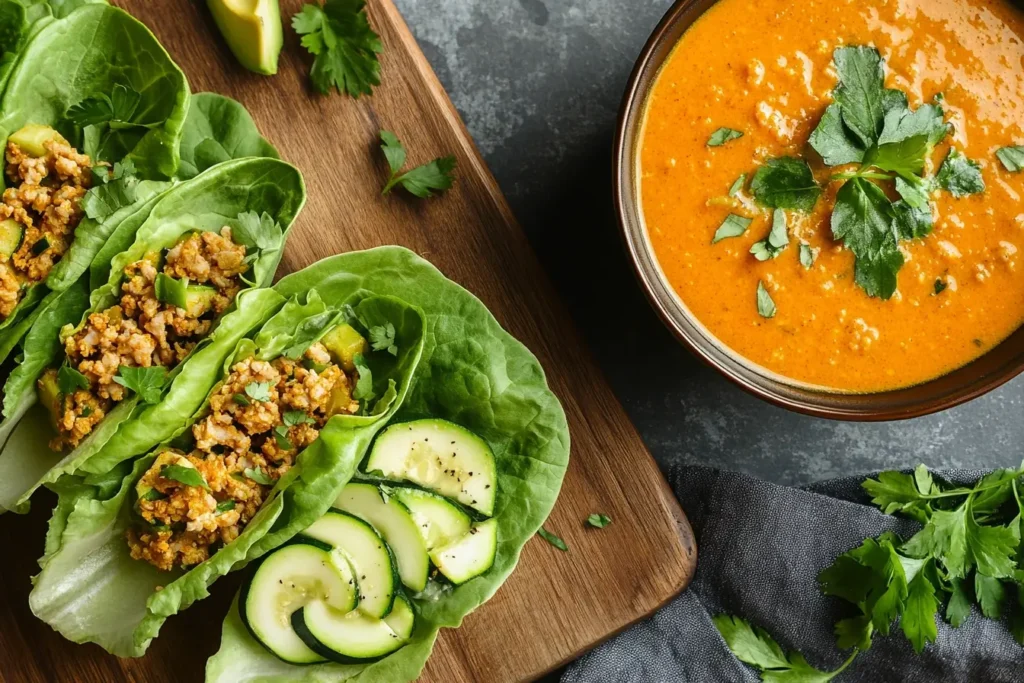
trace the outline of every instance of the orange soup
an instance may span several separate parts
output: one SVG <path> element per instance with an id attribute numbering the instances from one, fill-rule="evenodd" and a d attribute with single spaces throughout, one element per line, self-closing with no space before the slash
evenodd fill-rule
<path id="1" fill-rule="evenodd" d="M 1003 340 L 1024 322 L 1024 53 L 1024 11 L 1006 0 L 720 0 L 687 31 L 659 73 L 649 97 L 640 142 L 640 197 L 645 225 L 660 267 L 685 306 L 720 341 L 751 362 L 797 382 L 843 392 L 875 392 L 921 383 L 964 365 Z M 807 175 L 769 178 L 766 167 L 783 158 Z M 796 187 L 800 201 L 785 194 Z M 870 82 L 877 67 L 879 86 Z"/>

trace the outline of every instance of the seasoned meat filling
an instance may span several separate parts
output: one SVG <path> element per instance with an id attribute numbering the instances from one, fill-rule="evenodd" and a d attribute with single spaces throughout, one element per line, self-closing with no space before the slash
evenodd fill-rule
<path id="1" fill-rule="evenodd" d="M 80 330 L 64 339 L 65 354 L 70 367 L 78 371 L 88 383 L 88 388 L 59 397 L 56 413 L 58 437 L 51 442 L 51 448 L 58 450 L 75 447 L 116 403 L 124 398 L 126 390 L 118 381 L 119 368 L 164 366 L 169 370 L 181 362 L 210 330 L 216 317 L 225 311 L 242 286 L 240 275 L 247 270 L 245 247 L 233 243 L 230 227 L 225 227 L 218 233 L 210 232 L 194 233 L 185 237 L 167 251 L 162 269 L 158 268 L 161 254 L 156 251 L 126 266 L 119 304 L 90 315 Z M 161 272 L 180 281 L 187 277 L 190 286 L 202 294 L 185 301 L 186 307 L 158 299 L 155 284 Z M 40 388 L 55 381 L 57 370 L 51 368 L 40 380 Z"/>
<path id="2" fill-rule="evenodd" d="M 279 358 L 271 362 L 250 358 L 234 364 L 230 373 L 211 396 L 208 414 L 191 427 L 196 446 L 188 455 L 169 450 L 160 454 L 139 481 L 137 510 L 142 521 L 126 533 L 133 558 L 146 561 L 163 570 L 196 564 L 208 558 L 219 544 L 227 543 L 237 537 L 257 512 L 276 481 L 290 469 L 298 453 L 314 441 L 330 416 L 339 412 L 356 413 L 360 405 L 351 399 L 350 388 L 357 375 L 347 376 L 319 342 L 308 349 L 302 362 Z M 194 470 L 202 480 L 180 469 Z"/>
<path id="3" fill-rule="evenodd" d="M 12 252 L 0 251 L 0 319 L 10 317 L 28 286 L 45 280 L 53 267 L 68 249 L 83 213 L 80 201 L 92 183 L 91 160 L 62 140 L 53 139 L 44 143 L 45 155 L 36 157 L 27 154 L 15 142 L 8 142 L 5 156 L 6 164 L 5 171 L 9 187 L 3 191 L 0 207 L 0 221 L 14 221 L 21 229 L 21 243 Z"/>

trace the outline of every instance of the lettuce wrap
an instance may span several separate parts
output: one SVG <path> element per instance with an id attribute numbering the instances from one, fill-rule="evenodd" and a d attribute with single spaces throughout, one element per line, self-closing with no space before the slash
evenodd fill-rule
<path id="1" fill-rule="evenodd" d="M 396 355 L 385 350 L 367 353 L 365 376 L 372 379 L 374 399 L 368 397 L 359 414 L 335 414 L 327 418 L 314 442 L 299 452 L 294 464 L 281 476 L 260 509 L 239 535 L 196 566 L 165 571 L 131 557 L 125 531 L 141 523 L 137 511 L 141 499 L 137 482 L 166 446 L 102 475 L 64 476 L 53 485 L 59 497 L 47 537 L 45 554 L 29 602 L 34 613 L 73 642 L 94 642 L 118 656 L 141 656 L 165 619 L 208 595 L 208 588 L 217 578 L 244 565 L 287 541 L 322 515 L 353 474 L 373 438 L 403 404 L 421 356 L 425 334 L 423 312 L 398 299 L 385 296 L 353 296 L 351 309 L 344 298 L 331 295 L 329 306 L 315 290 L 294 295 L 260 330 L 239 342 L 219 370 L 218 382 L 225 382 L 235 363 L 255 358 L 267 361 L 285 356 L 293 359 L 349 315 L 361 329 L 390 324 L 395 328 Z M 216 385 L 199 410 L 186 422 L 191 427 L 210 411 Z"/>
<path id="2" fill-rule="evenodd" d="M 27 125 L 54 128 L 73 149 L 86 151 L 93 164 L 108 164 L 114 173 L 94 173 L 95 181 L 80 201 L 83 214 L 65 251 L 41 279 L 31 279 L 16 306 L 0 323 L 0 360 L 6 357 L 30 327 L 48 293 L 64 291 L 80 278 L 123 218 L 167 187 L 162 182 L 174 177 L 179 163 L 179 142 L 188 107 L 189 89 L 184 75 L 145 26 L 121 10 L 102 4 L 75 2 L 6 2 L 0 6 L 0 16 L 8 15 L 20 48 L 7 76 L 0 103 L 0 143 L 6 149 L 7 138 Z M 101 110 L 89 113 L 87 126 L 74 122 L 71 110 L 95 108 L 98 102 Z M 4 31 L 4 20 L 0 17 L 0 34 Z M 104 102 L 111 108 L 104 116 Z M 0 174 L 0 190 L 5 182 Z"/>
<path id="3" fill-rule="evenodd" d="M 207 681 L 214 683 L 280 683 L 298 681 L 325 683 L 346 680 L 398 682 L 416 680 L 431 651 L 440 627 L 457 627 L 466 615 L 491 597 L 515 567 L 522 548 L 546 519 L 558 495 L 569 457 L 569 435 L 563 409 L 546 384 L 543 370 L 532 353 L 503 330 L 479 299 L 443 276 L 436 268 L 409 251 L 393 246 L 331 257 L 282 279 L 274 288 L 287 297 L 314 286 L 327 301 L 389 294 L 417 304 L 426 314 L 426 339 L 411 389 L 393 421 L 430 417 L 452 420 L 480 435 L 493 449 L 498 471 L 498 495 L 493 516 L 498 520 L 498 545 L 494 564 L 487 572 L 457 587 L 431 591 L 413 597 L 417 624 L 408 645 L 372 664 L 343 665 L 335 663 L 297 666 L 280 661 L 252 638 L 240 618 L 236 599 L 224 623 L 220 651 L 207 662 Z"/>
<path id="4" fill-rule="evenodd" d="M 135 233 L 133 244 L 113 259 L 107 283 L 92 291 L 86 313 L 72 318 L 84 287 L 59 305 L 47 309 L 32 330 L 33 341 L 5 387 L 4 420 L 0 432 L 12 434 L 0 452 L 0 509 L 25 511 L 30 495 L 39 485 L 55 482 L 62 474 L 78 472 L 100 474 L 176 435 L 198 408 L 224 360 L 240 339 L 271 316 L 286 298 L 268 289 L 245 289 L 237 296 L 236 305 L 221 316 L 207 337 L 171 370 L 154 401 L 144 402 L 136 392 L 120 401 L 72 452 L 66 454 L 50 450 L 43 435 L 54 432 L 46 406 L 35 404 L 37 378 L 62 360 L 62 327 L 77 322 L 80 328 L 92 313 L 102 312 L 119 302 L 125 267 L 175 243 L 189 234 L 215 233 L 223 226 L 234 228 L 237 241 L 248 249 L 248 283 L 262 287 L 270 282 L 280 260 L 286 234 L 305 200 L 305 188 L 296 168 L 275 159 L 250 158 L 222 163 L 164 193 L 155 203 Z M 243 227 L 243 217 L 253 219 Z"/>

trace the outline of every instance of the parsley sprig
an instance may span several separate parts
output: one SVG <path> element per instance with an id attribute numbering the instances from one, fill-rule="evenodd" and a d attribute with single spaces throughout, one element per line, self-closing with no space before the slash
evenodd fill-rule
<path id="1" fill-rule="evenodd" d="M 762 681 L 770 683 L 782 683 L 786 681 L 805 683 L 827 683 L 849 666 L 857 653 L 855 652 L 837 669 L 830 672 L 822 671 L 810 665 L 800 653 L 796 652 L 787 655 L 776 641 L 765 630 L 752 626 L 741 618 L 724 614 L 713 616 L 713 622 L 729 648 L 739 660 L 762 671 Z"/>
<path id="2" fill-rule="evenodd" d="M 382 143 L 381 148 L 387 160 L 391 174 L 381 193 L 386 196 L 394 187 L 399 186 L 415 196 L 426 199 L 450 188 L 454 180 L 455 157 L 451 155 L 439 158 L 417 167 L 403 173 L 402 169 L 406 160 L 406 151 L 395 134 L 382 129 L 379 134 Z"/>
<path id="3" fill-rule="evenodd" d="M 301 37 L 301 43 L 314 57 L 310 75 L 314 87 L 322 94 L 327 94 L 334 88 L 355 98 L 372 93 L 372 88 L 380 84 L 380 67 L 377 55 L 384 50 L 378 35 L 372 30 L 366 13 L 364 0 L 325 0 L 324 4 L 306 4 L 292 19 L 292 27 Z"/>

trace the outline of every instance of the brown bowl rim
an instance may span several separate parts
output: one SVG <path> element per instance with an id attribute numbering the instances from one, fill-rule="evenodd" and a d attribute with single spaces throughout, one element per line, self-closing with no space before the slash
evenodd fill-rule
<path id="1" fill-rule="evenodd" d="M 719 342 L 709 333 L 697 335 L 700 324 L 685 307 L 676 303 L 677 313 L 691 324 L 685 325 L 675 318 L 667 302 L 656 293 L 656 284 L 672 290 L 658 270 L 656 256 L 635 238 L 645 232 L 638 202 L 633 202 L 635 142 L 643 122 L 643 111 L 650 89 L 667 57 L 683 34 L 716 0 L 676 0 L 659 22 L 645 44 L 633 67 L 619 109 L 613 147 L 613 198 L 621 235 L 635 276 L 655 312 L 676 338 L 698 358 L 745 391 L 776 406 L 815 417 L 852 421 L 892 421 L 924 416 L 960 405 L 994 390 L 1024 371 L 1024 354 L 1010 347 L 1024 348 L 1024 326 L 974 360 L 944 375 L 913 386 L 873 393 L 836 393 L 772 379 L 765 371 Z M 641 262 L 645 258 L 655 265 L 653 270 L 645 269 Z"/>

